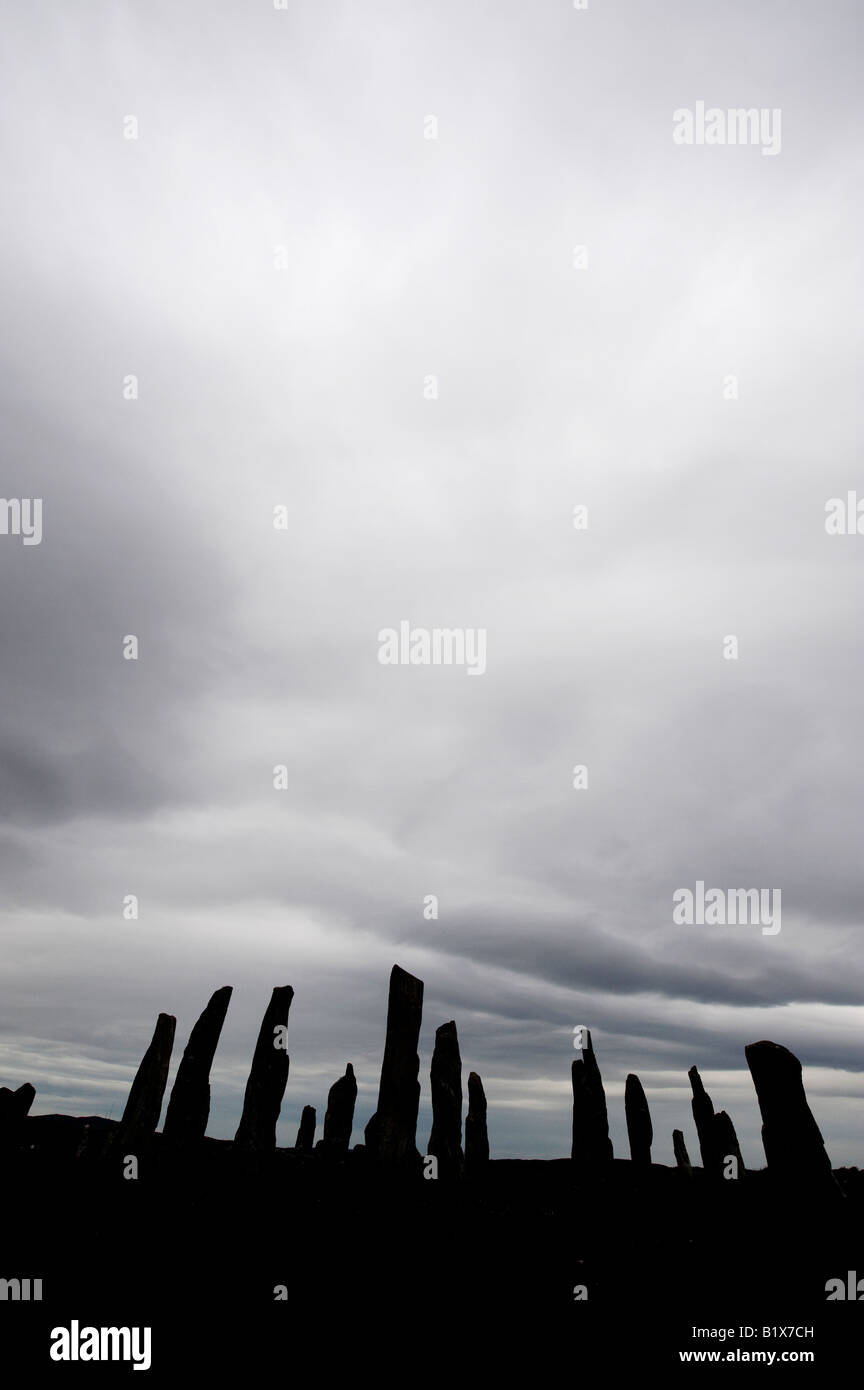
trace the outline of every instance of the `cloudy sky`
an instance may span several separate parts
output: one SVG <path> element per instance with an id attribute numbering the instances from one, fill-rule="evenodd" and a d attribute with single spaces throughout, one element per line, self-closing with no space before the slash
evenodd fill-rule
<path id="1" fill-rule="evenodd" d="M 686 1069 L 698 1064 L 716 1107 L 731 1112 L 748 1165 L 764 1162 L 744 1043 L 767 1037 L 795 1051 L 834 1165 L 864 1162 L 861 536 L 825 534 L 825 501 L 864 487 L 861 459 L 861 7 L 856 1 L 593 0 L 580 12 L 567 0 L 293 0 L 281 11 L 269 0 L 35 0 L 2 8 L 2 495 L 43 500 L 42 544 L 0 535 L 0 904 L 0 1085 L 36 1084 L 35 1113 L 119 1114 L 159 1010 L 178 1016 L 173 1073 L 191 1027 L 215 987 L 236 987 L 212 1075 L 211 1135 L 233 1136 L 258 1025 L 273 984 L 293 984 L 289 1076 L 278 1141 L 292 1144 L 303 1104 L 318 1106 L 349 1059 L 359 1079 L 354 1142 L 374 1110 L 392 963 L 425 980 L 419 1147 L 429 1137 L 429 1063 L 436 1025 L 456 1019 L 464 1064 L 485 1080 L 493 1156 L 556 1157 L 569 1153 L 574 1025 L 591 1026 L 607 1090 L 615 1154 L 625 1156 L 624 1077 L 638 1072 L 653 1110 L 656 1160 L 671 1163 L 673 1125 L 696 1153 Z M 782 930 L 673 924 L 672 893 L 696 885 L 782 890 Z M 488 668 L 380 665 L 378 632 L 400 624 L 486 630 Z M 705 106 L 782 111 L 782 147 L 675 144 L 673 111 Z M 139 660 L 123 659 L 125 636 L 138 636 Z M 127 894 L 139 897 L 139 920 L 123 919 Z"/>

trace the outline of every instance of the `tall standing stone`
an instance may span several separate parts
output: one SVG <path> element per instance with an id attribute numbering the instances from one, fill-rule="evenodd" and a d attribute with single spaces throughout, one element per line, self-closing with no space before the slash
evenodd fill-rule
<path id="1" fill-rule="evenodd" d="M 789 1050 L 770 1041 L 764 1040 L 745 1046 L 745 1054 L 757 1094 L 763 1122 L 762 1136 L 768 1167 L 777 1177 L 797 1182 L 815 1182 L 833 1190 L 836 1186 L 822 1136 L 809 1107 L 803 1085 L 801 1062 Z"/>
<path id="2" fill-rule="evenodd" d="M 303 1151 L 312 1151 L 314 1144 L 314 1136 L 316 1125 L 316 1111 L 314 1107 L 306 1105 L 303 1109 L 297 1135 L 295 1149 Z"/>
<path id="3" fill-rule="evenodd" d="M 606 1098 L 601 1076 L 594 1052 L 590 1030 L 585 1029 L 581 1058 L 573 1061 L 571 1071 L 573 1098 L 573 1116 L 571 1158 L 579 1170 L 592 1171 L 602 1170 L 612 1164 L 613 1150 L 609 1132 Z"/>
<path id="4" fill-rule="evenodd" d="M 717 1166 L 716 1134 L 714 1124 L 714 1106 L 705 1089 L 696 1066 L 692 1066 L 687 1073 L 693 1093 L 691 1102 L 693 1116 L 697 1132 L 703 1169 L 706 1173 L 715 1173 Z"/>
<path id="5" fill-rule="evenodd" d="M 193 1028 L 179 1066 L 169 1101 L 162 1133 L 174 1142 L 185 1143 L 200 1141 L 206 1133 L 210 1106 L 210 1071 L 231 997 L 233 987 L 225 986 L 215 991 Z"/>
<path id="6" fill-rule="evenodd" d="M 242 1115 L 234 1140 L 235 1147 L 241 1150 L 262 1151 L 275 1149 L 276 1128 L 289 1072 L 288 1050 L 282 1045 L 294 991 L 290 986 L 274 988 L 261 1025 L 246 1087 Z"/>
<path id="7" fill-rule="evenodd" d="M 330 1088 L 324 1122 L 323 1148 L 332 1153 L 347 1153 L 353 1129 L 354 1112 L 358 1088 L 352 1064 L 348 1062 L 344 1076 L 338 1079 Z"/>
<path id="8" fill-rule="evenodd" d="M 714 1115 L 714 1135 L 718 1169 L 722 1175 L 726 1162 L 730 1157 L 736 1158 L 736 1171 L 739 1175 L 745 1171 L 745 1167 L 733 1123 L 725 1110 Z"/>
<path id="9" fill-rule="evenodd" d="M 134 1154 L 136 1147 L 151 1139 L 159 1120 L 167 1079 L 176 1028 L 176 1017 L 159 1013 L 152 1039 L 135 1076 L 119 1126 L 113 1137 L 117 1150 L 126 1150 Z"/>
<path id="10" fill-rule="evenodd" d="M 487 1104 L 484 1090 L 480 1076 L 472 1071 L 468 1078 L 468 1112 L 465 1124 L 465 1171 L 468 1176 L 478 1176 L 488 1164 L 490 1154 L 487 1127 Z"/>
<path id="11" fill-rule="evenodd" d="M 642 1166 L 651 1164 L 651 1146 L 653 1138 L 653 1131 L 648 1104 L 640 1079 L 634 1074 L 628 1074 L 625 1085 L 625 1112 L 632 1163 Z"/>
<path id="12" fill-rule="evenodd" d="M 429 1153 L 438 1158 L 438 1179 L 456 1178 L 463 1174 L 464 1158 L 462 1147 L 462 1108 L 461 1059 L 455 1021 L 450 1021 L 437 1028 L 430 1073 L 433 1120 L 429 1143 Z"/>
<path id="13" fill-rule="evenodd" d="M 416 1147 L 416 1130 L 420 1096 L 418 1043 L 422 1018 L 423 982 L 394 964 L 390 977 L 386 1037 L 380 1080 L 377 1110 L 365 1128 L 367 1156 L 386 1166 L 401 1168 L 420 1162 Z"/>
<path id="14" fill-rule="evenodd" d="M 692 1172 L 692 1168 L 685 1142 L 683 1132 L 677 1129 L 673 1129 L 673 1149 L 676 1162 L 678 1168 L 685 1170 L 688 1174 Z"/>

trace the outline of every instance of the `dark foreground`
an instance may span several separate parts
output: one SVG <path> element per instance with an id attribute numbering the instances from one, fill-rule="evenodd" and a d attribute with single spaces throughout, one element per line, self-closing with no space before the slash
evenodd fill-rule
<path id="1" fill-rule="evenodd" d="M 141 1158 L 137 1180 L 81 1156 L 81 1120 L 29 1118 L 22 1148 L 3 1163 L 2 1278 L 42 1279 L 42 1302 L 1 1301 L 2 1358 L 9 1386 L 42 1374 L 58 1384 L 72 1376 L 114 1384 L 133 1373 L 131 1363 L 56 1363 L 48 1356 L 54 1326 L 149 1326 L 152 1330 L 151 1381 L 196 1384 L 202 1375 L 244 1372 L 259 1383 L 371 1378 L 373 1384 L 500 1378 L 540 1385 L 598 1374 L 685 1370 L 680 1351 L 775 1352 L 775 1365 L 754 1367 L 756 1377 L 792 1363 L 811 1376 L 857 1374 L 864 1323 L 864 1173 L 840 1171 L 836 1195 L 779 1186 L 765 1170 L 727 1182 L 656 1165 L 641 1170 L 619 1159 L 605 1178 L 581 1178 L 570 1162 L 491 1161 L 482 1177 L 453 1184 L 416 1176 L 387 1179 L 359 1149 L 338 1160 L 282 1149 L 260 1159 L 209 1139 L 182 1153 L 168 1150 L 158 1134 Z M 861 1278 L 860 1301 L 827 1301 L 826 1282 Z M 730 1337 L 694 1336 L 693 1328 L 733 1330 Z M 814 1362 L 780 1361 L 812 1351 Z"/>

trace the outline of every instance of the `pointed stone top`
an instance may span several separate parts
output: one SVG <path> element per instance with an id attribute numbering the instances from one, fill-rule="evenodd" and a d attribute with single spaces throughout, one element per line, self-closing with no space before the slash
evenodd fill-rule
<path id="1" fill-rule="evenodd" d="M 700 1075 L 696 1066 L 692 1066 L 688 1071 L 688 1075 L 694 1095 L 699 1095 L 704 1094 L 704 1085 L 701 1079 Z"/>

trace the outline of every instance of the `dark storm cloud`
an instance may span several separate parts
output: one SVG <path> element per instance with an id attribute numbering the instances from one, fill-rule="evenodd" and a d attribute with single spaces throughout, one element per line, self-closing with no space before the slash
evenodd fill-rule
<path id="1" fill-rule="evenodd" d="M 428 1066 L 437 1024 L 456 1018 L 465 1064 L 484 1075 L 495 1152 L 540 1157 L 568 1152 L 572 1027 L 591 1026 L 607 1083 L 616 1151 L 624 1153 L 623 1078 L 638 1070 L 654 1107 L 657 1157 L 671 1159 L 671 1125 L 690 1126 L 686 1068 L 695 1062 L 735 1119 L 748 1163 L 761 1162 L 758 1115 L 742 1047 L 766 1035 L 796 1050 L 834 1162 L 861 1158 L 852 1103 L 862 1095 L 860 789 L 860 538 L 825 535 L 824 502 L 861 484 L 858 392 L 860 195 L 854 182 L 861 17 L 856 6 L 750 6 L 505 4 L 254 7 L 223 4 L 36 8 L 5 20 L 2 156 L 9 217 L 1 249 L 3 496 L 44 498 L 43 543 L 0 535 L 0 860 L 4 922 L 3 1080 L 37 1084 L 36 1110 L 118 1111 L 161 1008 L 178 1015 L 178 1050 L 213 988 L 236 986 L 214 1072 L 212 1134 L 232 1135 L 261 1014 L 275 982 L 295 985 L 282 1143 L 351 1059 L 359 1080 L 356 1140 L 374 1107 L 392 961 L 426 980 L 420 1138 L 428 1133 Z M 671 112 L 699 101 L 783 109 L 783 152 L 674 146 Z M 377 634 L 401 622 L 488 630 L 488 671 L 381 667 Z M 719 887 L 780 887 L 782 931 L 674 926 L 671 894 L 700 880 Z M 139 661 L 122 660 L 123 636 L 141 640 Z M 572 789 L 574 764 L 589 766 L 589 790 Z M 727 633 L 740 639 L 738 662 L 721 658 Z M 576 503 L 590 507 L 587 531 L 571 526 Z M 120 913 L 129 893 L 141 900 L 136 922 Z M 288 768 L 288 790 L 273 790 L 273 766 Z M 439 895 L 439 918 L 423 918 L 425 895 Z M 138 141 L 122 138 L 128 113 L 140 121 Z M 738 400 L 722 398 L 727 374 L 739 377 Z M 589 268 L 573 269 L 573 246 L 585 244 Z M 422 138 L 427 114 L 438 116 L 438 140 Z"/>

